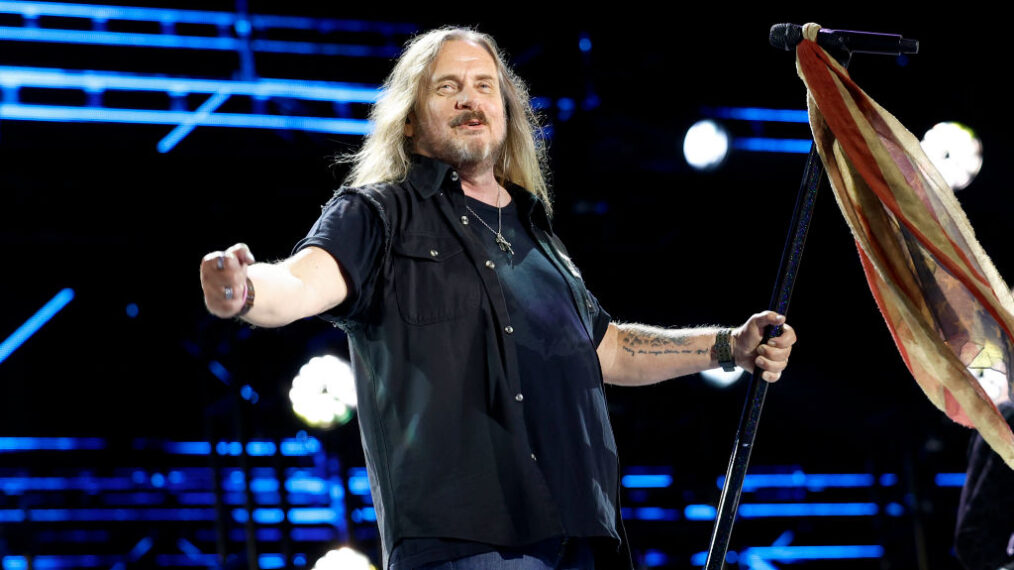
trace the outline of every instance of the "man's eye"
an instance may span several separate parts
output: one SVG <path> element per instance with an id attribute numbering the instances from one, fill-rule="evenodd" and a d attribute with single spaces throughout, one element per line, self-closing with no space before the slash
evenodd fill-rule
<path id="1" fill-rule="evenodd" d="M 453 92 L 455 88 L 453 84 L 445 83 L 446 84 L 442 84 L 437 87 L 437 91 L 444 92 Z"/>

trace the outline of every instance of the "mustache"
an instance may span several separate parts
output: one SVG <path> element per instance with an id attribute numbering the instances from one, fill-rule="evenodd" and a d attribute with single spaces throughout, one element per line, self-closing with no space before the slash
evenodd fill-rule
<path id="1" fill-rule="evenodd" d="M 456 127 L 471 121 L 476 120 L 483 124 L 488 124 L 484 113 L 480 110 L 477 111 L 467 111 L 455 117 L 450 123 L 450 127 Z"/>

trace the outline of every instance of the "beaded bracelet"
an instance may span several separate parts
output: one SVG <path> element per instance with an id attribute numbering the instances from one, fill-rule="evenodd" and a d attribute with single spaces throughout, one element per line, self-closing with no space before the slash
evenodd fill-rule
<path id="1" fill-rule="evenodd" d="M 245 315 L 252 309 L 255 297 L 255 290 L 251 280 L 248 276 L 246 279 L 246 294 L 243 307 L 241 309 L 235 316 L 237 318 L 243 317 Z"/>

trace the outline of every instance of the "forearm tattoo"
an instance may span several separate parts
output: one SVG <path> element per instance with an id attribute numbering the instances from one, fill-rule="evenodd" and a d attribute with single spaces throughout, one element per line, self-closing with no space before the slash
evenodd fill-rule
<path id="1" fill-rule="evenodd" d="M 624 324 L 619 327 L 619 344 L 622 350 L 632 358 L 640 355 L 655 356 L 675 354 L 701 355 L 710 354 L 710 347 L 693 347 L 693 337 L 708 333 L 711 329 L 685 329 L 671 330 L 632 324 Z"/>

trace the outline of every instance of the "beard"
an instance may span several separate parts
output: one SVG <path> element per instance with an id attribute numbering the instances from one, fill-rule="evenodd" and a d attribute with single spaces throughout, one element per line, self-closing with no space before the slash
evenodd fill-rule
<path id="1" fill-rule="evenodd" d="M 456 133 L 446 136 L 433 135 L 440 131 L 430 125 L 419 125 L 423 127 L 417 135 L 415 143 L 417 149 L 426 149 L 436 158 L 458 167 L 492 166 L 502 150 L 506 137 L 506 132 L 497 140 L 475 133 L 474 135 Z M 490 125 L 482 111 L 469 111 L 455 117 L 449 124 L 452 130 L 468 121 L 477 120 L 486 125 Z"/>

